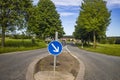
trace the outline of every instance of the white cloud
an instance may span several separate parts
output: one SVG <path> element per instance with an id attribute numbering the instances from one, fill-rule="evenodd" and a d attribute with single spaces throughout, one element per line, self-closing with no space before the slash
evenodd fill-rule
<path id="1" fill-rule="evenodd" d="M 33 0 L 33 4 L 36 5 L 37 4 L 39 0 Z"/>
<path id="2" fill-rule="evenodd" d="M 56 4 L 54 5 L 67 6 L 77 6 L 81 5 L 81 1 L 83 0 L 51 0 Z"/>
<path id="3" fill-rule="evenodd" d="M 119 4 L 120 6 L 120 0 L 104 0 L 108 2 L 108 5 L 114 5 Z"/>
<path id="4" fill-rule="evenodd" d="M 118 7 L 120 8 L 120 0 L 104 0 L 107 1 L 107 6 L 111 8 L 117 8 L 115 7 L 119 8 Z"/>
<path id="5" fill-rule="evenodd" d="M 80 6 L 82 1 L 84 0 L 51 0 L 56 4 L 54 5 L 63 6 Z M 115 7 L 120 7 L 120 0 L 104 0 L 107 1 L 107 5 L 110 7 L 117 6 Z M 33 0 L 33 4 L 37 4 L 39 0 Z"/>
<path id="6" fill-rule="evenodd" d="M 67 12 L 59 12 L 60 14 L 60 16 L 71 16 L 76 14 L 77 13 Z"/>
<path id="7" fill-rule="evenodd" d="M 63 6 L 80 6 L 82 1 L 84 0 L 51 0 L 56 4 L 54 5 Z M 120 9 L 120 0 L 104 0 L 107 1 L 107 6 L 110 7 L 114 8 L 119 7 Z"/>
<path id="8" fill-rule="evenodd" d="M 77 13 L 79 12 L 75 12 L 79 10 L 79 7 L 77 6 L 80 6 L 82 1 L 84 0 L 52 0 L 55 5 L 58 6 L 57 9 L 61 17 L 62 16 L 67 16 L 76 15 L 76 13 Z M 108 8 L 114 8 L 119 7 L 120 9 L 120 0 L 104 0 L 108 2 L 107 3 Z M 37 4 L 39 0 L 33 0 L 34 2 L 32 3 Z M 74 6 L 74 7 L 73 8 L 73 6 Z M 75 7 L 76 6 L 78 7 Z"/>
<path id="9" fill-rule="evenodd" d="M 51 0 L 56 4 L 54 5 L 65 6 L 77 6 L 81 5 L 81 1 L 83 0 Z M 33 0 L 33 4 L 37 5 L 35 4 L 37 4 L 39 0 Z"/>

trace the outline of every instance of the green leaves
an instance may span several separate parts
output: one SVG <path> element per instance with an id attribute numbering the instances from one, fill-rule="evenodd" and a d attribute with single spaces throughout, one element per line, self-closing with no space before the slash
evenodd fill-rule
<path id="1" fill-rule="evenodd" d="M 74 33 L 77 34 L 79 34 L 79 37 L 83 39 L 83 35 L 84 37 L 85 35 L 88 40 L 88 35 L 89 33 L 93 33 L 94 31 L 95 35 L 91 34 L 93 35 L 89 34 L 93 37 L 93 36 L 96 37 L 94 36 L 98 37 L 104 35 L 105 35 L 105 34 L 107 27 L 110 23 L 110 14 L 111 16 L 110 10 L 109 12 L 106 6 L 106 2 L 102 0 L 83 0 L 84 2 L 82 4 L 80 13 L 76 24 L 77 24 L 75 28 L 76 28 Z"/>
<path id="2" fill-rule="evenodd" d="M 62 36 L 64 32 L 62 27 L 60 17 L 56 10 L 56 8 L 52 1 L 50 0 L 40 0 L 37 5 L 38 6 L 35 6 L 33 11 L 35 12 L 31 15 L 32 17 L 30 18 L 28 30 L 29 30 L 36 34 L 40 37 L 43 38 L 50 37 L 54 38 L 55 33 L 57 30 L 59 34 L 60 32 L 60 36 Z"/>
<path id="3" fill-rule="evenodd" d="M 2 46 L 4 46 L 5 38 L 5 32 L 6 30 L 11 31 L 12 29 L 12 31 L 16 29 L 15 27 L 19 27 L 19 29 L 23 27 L 27 21 L 29 10 L 30 7 L 32 7 L 32 3 L 31 0 L 0 0 L 0 26 L 2 29 Z"/>

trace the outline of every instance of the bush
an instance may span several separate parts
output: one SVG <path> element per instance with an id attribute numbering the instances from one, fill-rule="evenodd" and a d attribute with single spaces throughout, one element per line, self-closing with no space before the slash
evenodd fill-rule
<path id="1" fill-rule="evenodd" d="M 108 43 L 107 39 L 101 39 L 100 42 L 101 44 L 105 44 Z"/>
<path id="2" fill-rule="evenodd" d="M 115 38 L 109 38 L 108 41 L 109 44 L 115 44 L 115 40 L 116 42 Z"/>
<path id="3" fill-rule="evenodd" d="M 34 38 L 32 38 L 32 44 L 36 44 L 34 43 L 36 42 Z"/>
<path id="4" fill-rule="evenodd" d="M 115 44 L 120 44 L 120 39 L 116 39 Z"/>
<path id="5" fill-rule="evenodd" d="M 10 39 L 12 40 L 7 40 L 5 43 L 5 47 L 30 47 L 36 45 L 34 44 L 33 44 L 31 40 L 18 39 Z"/>
<path id="6" fill-rule="evenodd" d="M 39 41 L 38 43 L 37 41 L 33 44 L 31 40 L 32 39 L 6 39 L 6 43 L 4 48 L 1 48 L 0 46 L 0 53 L 12 52 L 17 51 L 31 50 L 36 49 L 45 48 L 46 47 L 46 43 L 44 41 L 40 40 Z"/>

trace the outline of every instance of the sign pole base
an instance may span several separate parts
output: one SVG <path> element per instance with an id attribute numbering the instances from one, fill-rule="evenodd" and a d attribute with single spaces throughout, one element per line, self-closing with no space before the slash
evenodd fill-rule
<path id="1" fill-rule="evenodd" d="M 54 55 L 54 77 L 55 79 L 55 75 L 56 67 L 56 55 Z"/>

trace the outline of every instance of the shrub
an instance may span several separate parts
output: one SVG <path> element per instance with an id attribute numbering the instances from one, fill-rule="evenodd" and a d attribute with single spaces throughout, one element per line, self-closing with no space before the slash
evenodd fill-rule
<path id="1" fill-rule="evenodd" d="M 101 39 L 100 42 L 101 44 L 105 44 L 108 43 L 107 39 Z"/>
<path id="2" fill-rule="evenodd" d="M 120 44 L 120 39 L 116 39 L 115 44 Z"/>
<path id="3" fill-rule="evenodd" d="M 7 40 L 5 43 L 5 47 L 29 47 L 33 46 L 32 42 L 30 40 L 18 39 L 10 39 L 12 40 Z"/>
<path id="4" fill-rule="evenodd" d="M 116 42 L 115 38 L 109 38 L 108 41 L 109 44 L 115 44 L 115 40 Z"/>
<path id="5" fill-rule="evenodd" d="M 41 40 L 38 42 L 37 41 L 33 44 L 31 40 L 32 39 L 6 39 L 6 43 L 4 48 L 0 47 L 0 53 L 12 52 L 17 51 L 31 50 L 36 49 L 45 48 L 46 47 L 46 43 L 45 42 Z"/>

